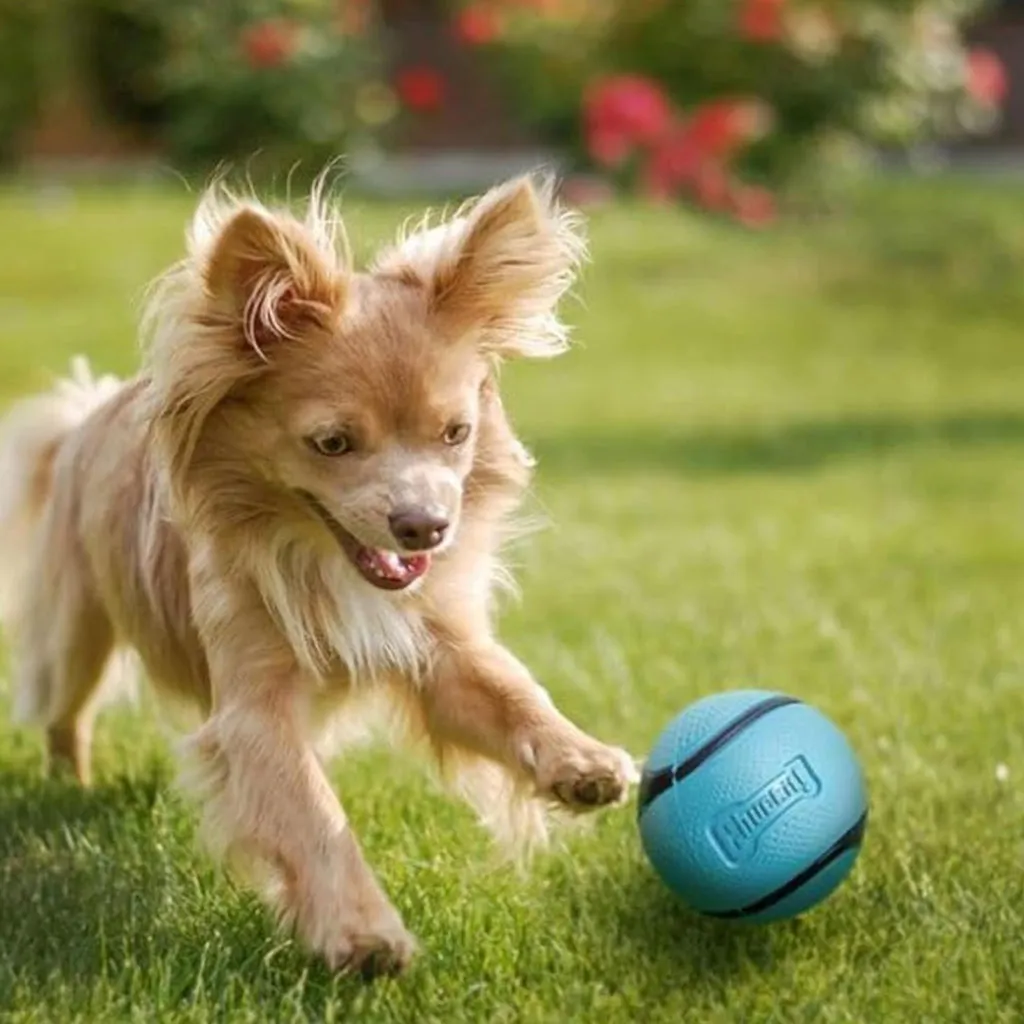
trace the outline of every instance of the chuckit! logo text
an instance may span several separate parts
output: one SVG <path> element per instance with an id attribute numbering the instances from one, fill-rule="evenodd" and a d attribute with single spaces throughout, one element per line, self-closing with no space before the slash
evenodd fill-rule
<path id="1" fill-rule="evenodd" d="M 715 817 L 710 826 L 710 834 L 714 844 L 725 861 L 734 866 L 747 861 L 753 854 L 761 837 L 792 808 L 804 800 L 816 797 L 821 791 L 821 782 L 804 756 L 800 755 L 789 761 L 779 773 L 749 797 L 726 808 Z"/>

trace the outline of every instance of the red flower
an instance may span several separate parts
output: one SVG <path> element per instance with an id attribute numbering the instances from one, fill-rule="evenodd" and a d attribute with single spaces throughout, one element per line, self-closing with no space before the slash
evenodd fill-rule
<path id="1" fill-rule="evenodd" d="M 738 188 L 731 197 L 732 209 L 738 221 L 748 227 L 756 228 L 765 226 L 775 220 L 777 215 L 777 207 L 774 195 L 765 188 L 752 186 Z"/>
<path id="2" fill-rule="evenodd" d="M 411 109 L 419 111 L 435 111 L 443 104 L 445 87 L 444 80 L 438 72 L 428 66 L 416 66 L 404 69 L 397 74 L 395 85 L 396 91 L 402 102 Z"/>
<path id="3" fill-rule="evenodd" d="M 246 26 L 241 35 L 241 44 L 244 55 L 252 67 L 261 69 L 277 67 L 286 61 L 294 52 L 296 40 L 296 27 L 293 23 L 283 19 L 268 19 Z"/>
<path id="4" fill-rule="evenodd" d="M 620 75 L 600 79 L 589 87 L 584 99 L 584 114 L 587 131 L 588 146 L 594 159 L 607 165 L 614 165 L 622 162 L 636 145 L 651 145 L 666 131 L 671 121 L 671 110 L 669 102 L 658 85 L 642 76 Z"/>
<path id="5" fill-rule="evenodd" d="M 991 105 L 998 105 L 1005 99 L 1009 86 L 1008 76 L 1002 61 L 995 53 L 987 49 L 978 47 L 971 50 L 967 57 L 967 89 L 971 96 L 980 102 Z"/>
<path id="6" fill-rule="evenodd" d="M 619 75 L 600 79 L 589 87 L 585 98 L 586 116 L 589 123 L 611 130 L 617 130 L 636 143 L 651 143 L 664 132 L 671 120 L 670 105 L 662 89 L 653 81 L 636 75 Z"/>
<path id="7" fill-rule="evenodd" d="M 741 0 L 738 28 L 741 34 L 748 39 L 755 42 L 771 42 L 779 39 L 783 31 L 783 7 L 786 0 Z"/>
<path id="8" fill-rule="evenodd" d="M 498 12 L 492 8 L 477 4 L 462 9 L 458 14 L 455 21 L 455 33 L 459 40 L 469 45 L 484 45 L 493 41 L 501 35 L 503 25 Z"/>
<path id="9" fill-rule="evenodd" d="M 694 112 L 689 124 L 689 131 L 694 143 L 701 152 L 709 156 L 728 157 L 743 145 L 763 136 L 772 113 L 758 100 L 722 99 L 704 104 Z"/>
<path id="10" fill-rule="evenodd" d="M 737 105 L 732 101 L 724 100 L 711 102 L 700 107 L 694 112 L 688 127 L 689 132 L 695 144 L 701 152 L 716 156 L 722 156 L 737 148 L 741 141 L 740 120 L 737 116 Z"/>

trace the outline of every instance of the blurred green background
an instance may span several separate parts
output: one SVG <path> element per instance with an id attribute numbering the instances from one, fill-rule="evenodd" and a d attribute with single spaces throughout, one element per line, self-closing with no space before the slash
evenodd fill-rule
<path id="1" fill-rule="evenodd" d="M 593 263 L 571 309 L 580 347 L 554 364 L 516 368 L 508 377 L 511 412 L 541 462 L 533 504 L 552 524 L 514 553 L 525 594 L 504 616 L 503 635 L 579 723 L 642 754 L 674 711 L 700 695 L 734 685 L 784 689 L 819 705 L 848 731 L 868 774 L 873 818 L 861 864 L 843 891 L 808 919 L 759 931 L 700 920 L 673 902 L 643 863 L 630 810 L 609 814 L 522 876 L 496 866 L 467 811 L 443 798 L 401 754 L 364 753 L 336 765 L 338 788 L 375 865 L 427 951 L 411 978 L 371 990 L 331 977 L 275 933 L 256 902 L 213 873 L 194 845 L 192 815 L 175 799 L 168 739 L 149 713 L 117 710 L 103 719 L 97 744 L 99 785 L 88 795 L 42 775 L 38 736 L 0 725 L 0 1007 L 8 1020 L 391 1020 L 938 1021 L 1019 1021 L 1024 994 L 1016 959 L 1024 906 L 1021 866 L 1024 645 L 1024 390 L 1021 187 L 946 180 L 884 183 L 857 194 L 843 217 L 758 234 L 636 204 L 609 206 L 593 214 Z M 101 367 L 130 372 L 136 361 L 133 306 L 148 278 L 177 255 L 190 199 L 146 186 L 51 192 L 10 189 L 0 200 L 6 252 L 0 263 L 0 381 L 9 396 L 43 384 L 78 351 Z M 350 203 L 346 215 L 361 252 L 387 235 L 412 207 Z"/>
<path id="2" fill-rule="evenodd" d="M 331 768 L 347 810 L 385 884 L 426 950 L 409 978 L 373 987 L 331 975 L 273 929 L 257 902 L 215 871 L 195 845 L 193 813 L 175 795 L 171 739 L 147 706 L 108 711 L 97 735 L 97 785 L 89 793 L 43 775 L 40 737 L 0 721 L 0 1019 L 7 1021 L 318 1021 L 1013 1022 L 1024 1016 L 1018 945 L 1024 928 L 1022 685 L 1024 681 L 1024 183 L 1017 172 L 1015 26 L 1012 4 L 961 23 L 958 5 L 821 3 L 472 4 L 146 3 L 142 0 L 0 3 L 0 140 L 11 174 L 0 190 L 0 401 L 46 385 L 80 352 L 104 371 L 135 372 L 138 305 L 149 280 L 181 255 L 194 189 L 221 160 L 282 193 L 290 167 L 349 153 L 340 204 L 358 254 L 365 257 L 423 205 L 422 191 L 455 196 L 544 155 L 566 172 L 565 199 L 587 205 L 593 258 L 568 309 L 578 345 L 554 363 L 509 368 L 509 410 L 541 465 L 530 504 L 550 525 L 512 551 L 524 594 L 502 617 L 502 635 L 582 727 L 643 755 L 667 720 L 691 699 L 730 686 L 781 689 L 818 705 L 848 732 L 868 775 L 872 821 L 859 867 L 835 898 L 804 920 L 757 930 L 698 918 L 673 901 L 642 860 L 631 809 L 600 816 L 522 874 L 494 864 L 486 836 L 403 752 L 360 751 Z M 891 167 L 895 143 L 914 144 L 910 167 Z"/>

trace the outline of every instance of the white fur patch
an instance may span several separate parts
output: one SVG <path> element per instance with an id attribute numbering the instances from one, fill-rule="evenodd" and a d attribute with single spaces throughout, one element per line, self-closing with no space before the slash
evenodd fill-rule
<path id="1" fill-rule="evenodd" d="M 252 559 L 251 572 L 265 602 L 304 668 L 321 676 L 336 657 L 356 682 L 371 681 L 384 671 L 397 670 L 415 679 L 428 649 L 428 634 L 419 616 L 402 596 L 375 591 L 341 553 L 325 554 L 304 542 L 285 543 Z"/>

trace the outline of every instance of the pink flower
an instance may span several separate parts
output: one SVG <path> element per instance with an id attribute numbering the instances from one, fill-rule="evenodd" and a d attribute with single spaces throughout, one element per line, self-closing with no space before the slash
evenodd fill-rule
<path id="1" fill-rule="evenodd" d="M 635 75 L 616 75 L 598 80 L 590 85 L 584 98 L 584 113 L 588 146 L 595 160 L 611 166 L 622 162 L 635 146 L 652 144 L 665 132 L 671 122 L 671 110 L 669 102 L 661 88 L 651 80 Z"/>
<path id="2" fill-rule="evenodd" d="M 456 16 L 454 30 L 458 39 L 466 44 L 477 46 L 492 42 L 500 36 L 503 26 L 498 12 L 481 4 L 475 4 L 461 10 Z"/>
<path id="3" fill-rule="evenodd" d="M 395 89 L 402 102 L 411 109 L 423 112 L 438 110 L 444 102 L 445 83 L 440 74 L 429 66 L 414 66 L 399 71 L 396 77 Z"/>
<path id="4" fill-rule="evenodd" d="M 282 19 L 268 19 L 248 25 L 243 31 L 240 38 L 241 46 L 246 59 L 251 66 L 258 69 L 265 69 L 279 66 L 287 60 L 294 52 L 296 40 L 296 27 L 292 22 Z"/>
<path id="5" fill-rule="evenodd" d="M 967 90 L 974 99 L 989 105 L 999 105 L 1006 97 L 1009 86 L 1009 80 L 1003 61 L 989 49 L 978 47 L 971 50 L 967 56 Z"/>
<path id="6" fill-rule="evenodd" d="M 749 40 L 760 43 L 777 41 L 783 33 L 783 7 L 786 0 L 741 0 L 738 27 L 741 34 Z"/>

